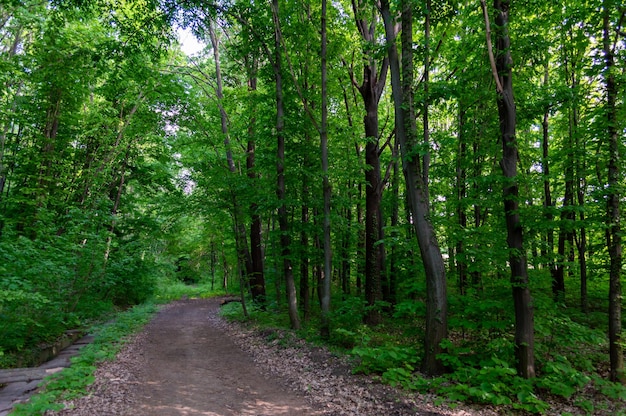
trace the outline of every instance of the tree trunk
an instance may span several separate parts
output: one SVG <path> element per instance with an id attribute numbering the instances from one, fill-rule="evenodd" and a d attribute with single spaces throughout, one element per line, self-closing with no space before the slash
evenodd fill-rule
<path id="1" fill-rule="evenodd" d="M 237 194 L 231 188 L 231 195 L 233 212 L 233 216 L 237 245 L 238 261 L 241 266 L 241 280 L 240 284 L 244 287 L 248 285 L 250 277 L 253 272 L 253 266 L 251 254 L 248 248 L 247 237 L 245 227 L 243 211 Z M 221 131 L 223 135 L 223 141 L 226 151 L 226 159 L 229 170 L 233 176 L 237 174 L 237 171 L 232 153 L 228 127 L 228 117 L 222 105 L 223 97 L 223 90 L 219 49 L 219 41 L 211 23 L 209 25 L 209 35 L 213 51 L 216 74 L 216 86 L 215 90 L 220 112 Z"/>
<path id="2" fill-rule="evenodd" d="M 528 279 L 526 257 L 523 246 L 523 229 L 520 222 L 519 209 L 519 186 L 517 180 L 517 163 L 519 158 L 516 137 L 516 110 L 513 92 L 512 75 L 512 60 L 510 50 L 510 39 L 508 33 L 508 25 L 510 1 L 494 0 L 494 6 L 496 13 L 495 23 L 497 40 L 496 45 L 496 58 L 497 75 L 496 80 L 499 87 L 497 94 L 497 102 L 500 125 L 500 131 L 503 148 L 503 156 L 501 162 L 502 171 L 505 178 L 504 197 L 504 209 L 507 231 L 507 242 L 509 249 L 509 260 L 511 272 L 511 280 L 515 311 L 515 350 L 517 361 L 517 368 L 519 375 L 525 378 L 535 377 L 534 347 L 534 317 Z M 488 27 L 486 36 L 490 36 Z"/>
<path id="3" fill-rule="evenodd" d="M 426 275 L 427 291 L 425 347 L 425 354 L 422 364 L 422 371 L 431 375 L 444 373 L 444 365 L 437 356 L 442 352 L 441 343 L 447 335 L 447 292 L 444 262 L 430 219 L 429 204 L 426 191 L 427 185 L 423 181 L 423 172 L 420 168 L 420 158 L 413 157 L 416 144 L 415 135 L 416 131 L 410 115 L 413 111 L 413 104 L 410 91 L 406 88 L 412 86 L 412 58 L 408 47 L 412 47 L 410 24 L 412 18 L 409 4 L 402 2 L 403 34 L 403 77 L 400 70 L 400 63 L 396 43 L 395 25 L 390 9 L 388 0 L 381 0 L 380 9 L 384 24 L 388 52 L 395 112 L 395 120 L 396 134 L 402 155 L 406 187 L 414 226 Z"/>
<path id="4" fill-rule="evenodd" d="M 542 165 L 544 199 L 543 203 L 544 215 L 548 223 L 545 235 L 545 244 L 541 250 L 541 254 L 551 274 L 553 286 L 552 287 L 554 296 L 555 294 L 557 267 L 554 257 L 554 230 L 552 225 L 554 218 L 554 212 L 553 214 L 554 204 L 551 194 L 550 169 L 549 155 L 550 145 L 550 136 L 549 123 L 550 107 L 546 106 L 543 116 L 542 127 Z M 549 67 L 546 62 L 545 69 L 543 86 L 547 89 L 549 78 Z"/>
<path id="5" fill-rule="evenodd" d="M 573 247 L 573 221 L 575 220 L 574 207 L 574 159 L 573 154 L 574 150 L 573 139 L 573 127 L 570 126 L 569 142 L 566 146 L 567 156 L 565 162 L 565 192 L 563 200 L 563 205 L 560 217 L 561 221 L 557 245 L 558 255 L 556 266 L 554 270 L 552 284 L 552 290 L 555 301 L 560 302 L 564 302 L 565 292 L 565 270 L 569 268 L 570 258 L 570 254 Z M 573 122 L 570 117 L 570 124 Z"/>
<path id="6" fill-rule="evenodd" d="M 250 232 L 251 271 L 249 278 L 251 293 L 253 301 L 260 305 L 264 305 L 266 300 L 266 292 L 264 270 L 264 260 L 262 240 L 262 224 L 261 217 L 258 212 L 258 205 L 254 202 L 250 204 L 251 219 Z M 254 162 L 255 144 L 253 140 L 248 141 L 247 158 L 248 176 L 254 181 L 258 178 L 254 171 Z"/>
<path id="7" fill-rule="evenodd" d="M 480 154 L 480 137 L 474 137 L 472 145 L 472 152 L 475 162 L 472 170 L 473 180 L 472 190 L 475 196 L 479 191 L 479 186 L 477 181 L 482 175 L 482 163 L 485 159 Z M 475 229 L 479 229 L 483 224 L 487 216 L 486 212 L 483 216 L 483 209 L 478 200 L 473 206 L 473 224 Z M 482 279 L 482 270 L 474 265 L 474 269 L 470 272 L 471 278 L 471 282 L 473 286 L 482 290 L 483 286 Z"/>
<path id="8" fill-rule="evenodd" d="M 391 213 L 391 228 L 393 229 L 394 237 L 398 237 L 399 235 L 398 229 L 399 221 L 400 203 L 399 188 L 400 180 L 398 154 L 398 143 L 395 139 L 393 155 L 394 159 L 391 183 L 392 202 Z M 400 272 L 400 268 L 398 265 L 400 255 L 397 244 L 393 244 L 389 258 L 389 276 L 388 280 L 389 290 L 389 297 L 387 300 L 394 306 L 397 302 L 397 289 L 398 275 Z"/>
<path id="9" fill-rule="evenodd" d="M 320 333 L 321 337 L 326 339 L 330 338 L 330 322 L 329 318 L 331 295 L 332 256 L 331 237 L 331 188 L 328 173 L 329 169 L 328 154 L 328 111 L 327 76 L 327 0 L 322 0 L 321 21 L 321 110 L 320 141 L 323 183 L 324 219 L 323 225 L 324 247 L 324 272 L 322 288 L 321 305 L 321 322 Z"/>
<path id="10" fill-rule="evenodd" d="M 375 57 L 370 47 L 363 47 L 363 77 L 361 85 L 357 86 L 362 98 L 366 112 L 364 119 L 365 138 L 366 142 L 365 149 L 366 168 L 365 173 L 366 192 L 365 231 L 365 294 L 367 303 L 369 307 L 364 321 L 370 325 L 375 325 L 381 322 L 380 310 L 374 306 L 383 299 L 382 290 L 382 278 L 384 247 L 380 242 L 382 238 L 382 220 L 381 216 L 382 186 L 380 167 L 379 126 L 378 113 L 379 103 L 386 80 L 388 66 L 386 58 L 383 63 L 379 74 Z M 372 23 L 365 18 L 365 2 L 352 0 L 352 5 L 357 27 L 365 44 L 369 44 L 375 41 L 375 34 L 376 20 L 373 16 Z"/>
<path id="11" fill-rule="evenodd" d="M 426 0 L 425 3 L 426 8 L 424 12 L 424 56 L 423 81 L 422 83 L 424 92 L 422 118 L 423 124 L 423 143 L 424 147 L 422 159 L 422 169 L 423 183 L 429 184 L 430 156 L 430 138 L 429 115 L 429 97 L 430 59 L 430 26 L 431 4 L 431 0 Z M 430 201 L 428 185 L 426 186 L 425 193 L 426 200 Z M 403 45 L 403 54 L 408 47 Z M 405 33 L 404 24 L 403 22 L 403 33 Z"/>
<path id="12" fill-rule="evenodd" d="M 307 175 L 303 175 L 303 205 L 301 209 L 301 225 L 302 227 L 300 235 L 300 296 L 303 313 L 303 318 L 305 322 L 308 322 L 310 315 L 309 268 L 310 270 L 309 249 L 309 239 L 307 230 L 307 226 L 309 222 L 308 192 Z"/>
<path id="13" fill-rule="evenodd" d="M 465 127 L 465 110 L 460 102 L 459 105 L 458 127 L 459 135 L 459 144 L 457 156 L 456 177 L 457 199 L 457 208 L 456 210 L 460 235 L 456 237 L 456 250 L 455 257 L 455 261 L 460 293 L 465 295 L 468 284 L 467 257 L 465 253 L 464 232 L 467 227 L 467 216 L 464 204 L 464 201 L 467 196 L 467 171 L 465 166 L 467 157 L 467 145 L 464 131 Z"/>
<path id="14" fill-rule="evenodd" d="M 282 61 L 281 54 L 282 36 L 280 28 L 279 11 L 279 0 L 272 0 L 272 12 L 274 27 L 274 56 L 273 65 L 275 82 L 276 116 L 277 160 L 277 195 L 279 203 L 278 216 L 280 235 L 281 254 L 283 263 L 283 275 L 285 279 L 289 316 L 292 329 L 300 329 L 300 319 L 298 312 L 296 289 L 292 266 L 290 257 L 291 253 L 291 241 L 286 203 L 286 192 L 284 171 L 285 165 L 284 107 L 282 81 Z"/>
<path id="15" fill-rule="evenodd" d="M 605 65 L 606 113 L 608 150 L 609 150 L 606 239 L 610 258 L 609 275 L 609 342 L 610 364 L 610 380 L 626 384 L 626 374 L 624 370 L 624 363 L 621 314 L 622 304 L 621 274 L 622 264 L 622 249 L 620 211 L 620 190 L 621 170 L 620 138 L 617 126 L 617 105 L 618 89 L 614 69 L 615 65 L 613 48 L 611 42 L 610 14 L 612 9 L 610 0 L 603 0 L 603 42 Z"/>
<path id="16" fill-rule="evenodd" d="M 250 245 L 251 269 L 249 277 L 251 293 L 253 301 L 263 306 L 266 301 L 266 292 L 264 270 L 264 259 L 262 241 L 262 224 L 261 217 L 258 212 L 258 206 L 254 201 L 250 205 L 251 224 L 250 227 Z M 254 138 L 254 124 L 256 119 L 253 115 L 250 120 L 248 127 L 248 136 L 246 165 L 248 178 L 254 185 L 258 180 L 259 175 L 255 171 L 255 156 L 256 144 Z M 257 87 L 257 80 L 255 74 L 256 68 L 249 68 L 248 87 L 249 91 L 256 91 Z"/>

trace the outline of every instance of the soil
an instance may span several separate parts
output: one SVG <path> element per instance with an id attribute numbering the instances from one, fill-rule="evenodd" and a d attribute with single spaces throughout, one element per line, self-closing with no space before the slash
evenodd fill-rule
<path id="1" fill-rule="evenodd" d="M 259 372 L 250 356 L 237 347 L 218 325 L 217 318 L 218 300 L 208 301 L 190 301 L 178 303 L 156 317 L 147 327 L 141 369 L 135 391 L 136 401 L 131 413 L 137 415 L 185 415 L 189 414 L 216 415 L 311 415 L 316 414 L 311 405 L 302 397 L 292 394 L 274 380 L 270 380 Z"/>

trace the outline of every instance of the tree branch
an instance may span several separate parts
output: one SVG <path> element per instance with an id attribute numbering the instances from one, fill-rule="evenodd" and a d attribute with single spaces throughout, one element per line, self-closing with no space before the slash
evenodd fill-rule
<path id="1" fill-rule="evenodd" d="M 503 92 L 503 88 L 501 83 L 499 77 L 493 52 L 491 37 L 491 32 L 488 14 L 486 5 L 484 0 L 480 1 L 483 14 L 484 18 L 486 27 L 486 39 L 489 58 L 494 79 L 496 84 L 496 88 L 497 92 L 501 94 Z"/>

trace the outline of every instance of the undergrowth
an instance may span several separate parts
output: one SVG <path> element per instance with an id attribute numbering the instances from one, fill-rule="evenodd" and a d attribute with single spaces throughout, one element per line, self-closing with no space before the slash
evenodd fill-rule
<path id="1" fill-rule="evenodd" d="M 408 390 L 434 394 L 439 398 L 437 403 L 454 407 L 460 403 L 491 405 L 511 413 L 515 412 L 540 414 L 549 413 L 555 403 L 576 408 L 576 414 L 610 414 L 626 416 L 626 387 L 606 380 L 606 374 L 602 372 L 608 348 L 603 328 L 585 323 L 586 315 L 574 316 L 571 310 L 561 311 L 552 305 L 551 313 L 537 315 L 535 328 L 537 377 L 531 380 L 520 378 L 515 368 L 514 345 L 511 313 L 505 302 L 472 302 L 468 300 L 451 299 L 452 307 L 461 312 L 453 315 L 450 334 L 443 344 L 445 352 L 439 357 L 446 365 L 447 373 L 438 377 L 427 377 L 419 372 L 420 358 L 423 354 L 422 338 L 423 328 L 418 324 L 424 320 L 425 311 L 421 302 L 407 301 L 396 305 L 392 319 L 387 319 L 380 326 L 370 327 L 362 322 L 368 309 L 361 298 L 353 297 L 342 300 L 331 314 L 331 338 L 326 340 L 319 338 L 316 315 L 298 334 L 315 343 L 323 342 L 332 349 L 338 349 L 354 357 L 353 372 L 373 376 L 385 383 Z M 249 307 L 249 321 L 261 329 L 275 327 L 288 328 L 288 321 L 283 313 L 275 306 L 264 309 Z M 222 307 L 222 315 L 230 319 L 245 321 L 240 303 L 232 303 Z"/>
<path id="2" fill-rule="evenodd" d="M 418 372 L 420 355 L 413 346 L 405 344 L 369 345 L 369 338 L 346 330 L 336 329 L 364 342 L 352 348 L 349 353 L 358 359 L 353 372 L 377 376 L 385 383 L 409 390 L 435 394 L 440 398 L 438 402 L 454 406 L 458 402 L 494 405 L 516 410 L 541 414 L 549 410 L 553 402 L 568 403 L 576 407 L 584 414 L 594 414 L 616 405 L 616 415 L 626 415 L 626 400 L 626 387 L 606 380 L 597 372 L 603 352 L 607 349 L 605 337 L 602 332 L 577 323 L 565 316 L 556 313 L 549 317 L 538 319 L 536 329 L 536 352 L 538 373 L 536 378 L 529 380 L 519 377 L 514 366 L 514 345 L 512 336 L 504 332 L 491 337 L 488 330 L 452 334 L 453 340 L 444 340 L 443 345 L 445 352 L 439 356 L 449 371 L 440 377 L 426 377 Z"/>
<path id="3" fill-rule="evenodd" d="M 159 282 L 155 295 L 153 296 L 153 300 L 158 303 L 166 303 L 186 297 L 193 298 L 206 298 L 228 294 L 224 289 L 212 289 L 210 283 L 202 282 L 195 284 L 189 285 L 177 279 L 172 278 L 170 279 L 164 279 Z"/>

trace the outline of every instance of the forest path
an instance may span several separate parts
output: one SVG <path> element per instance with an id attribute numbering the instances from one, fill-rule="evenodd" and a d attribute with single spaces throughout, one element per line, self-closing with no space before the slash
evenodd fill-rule
<path id="1" fill-rule="evenodd" d="M 221 298 L 182 300 L 164 306 L 146 327 L 126 344 L 114 360 L 101 363 L 95 373 L 95 382 L 91 385 L 87 396 L 66 403 L 66 408 L 57 412 L 45 412 L 46 416 L 58 415 L 69 416 L 251 416 L 443 416 L 494 415 L 494 412 L 477 412 L 434 406 L 432 397 L 415 394 L 405 395 L 393 388 L 376 383 L 372 378 L 351 374 L 351 367 L 345 359 L 323 348 L 306 343 L 289 331 L 270 329 L 260 331 L 218 317 Z"/>
<path id="2" fill-rule="evenodd" d="M 220 327 L 220 321 L 218 317 L 219 299 L 179 301 L 164 309 L 146 326 L 144 346 L 134 391 L 134 403 L 128 414 L 139 415 L 309 415 L 317 414 L 304 398 L 262 375 L 248 354 L 242 351 Z"/>

